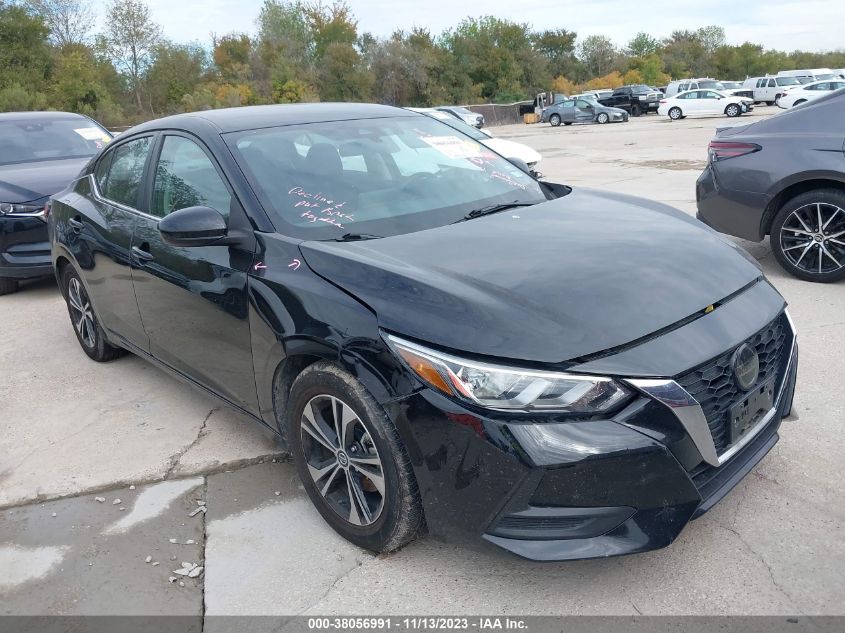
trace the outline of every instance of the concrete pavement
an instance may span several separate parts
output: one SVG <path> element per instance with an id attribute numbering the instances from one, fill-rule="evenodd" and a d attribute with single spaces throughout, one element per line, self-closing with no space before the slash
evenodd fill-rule
<path id="1" fill-rule="evenodd" d="M 0 342 L 0 588 L 1 613 L 98 614 L 182 614 L 200 627 L 202 615 L 275 614 L 669 614 L 843 614 L 845 589 L 845 486 L 842 482 L 845 355 L 845 284 L 823 286 L 797 281 L 779 270 L 767 245 L 741 242 L 763 265 L 768 276 L 788 300 L 798 329 L 801 354 L 796 410 L 801 419 L 783 423 L 780 443 L 752 474 L 707 515 L 690 525 L 669 549 L 630 557 L 560 564 L 534 564 L 506 555 L 489 546 L 466 547 L 423 539 L 389 556 L 374 556 L 337 537 L 312 508 L 290 463 L 275 461 L 275 443 L 256 426 L 132 355 L 104 365 L 91 362 L 77 346 L 61 297 L 52 282 L 39 282 L 0 300 L 4 336 Z M 543 125 L 494 128 L 495 135 L 530 144 L 544 156 L 540 169 L 552 180 L 650 197 L 694 213 L 694 182 L 705 162 L 707 141 L 727 119 L 691 119 L 675 122 L 649 115 L 621 125 L 554 127 Z M 201 576 L 168 581 L 183 562 L 202 565 Z M 775 109 L 762 107 L 739 125 Z M 201 500 L 209 510 L 190 517 Z"/>

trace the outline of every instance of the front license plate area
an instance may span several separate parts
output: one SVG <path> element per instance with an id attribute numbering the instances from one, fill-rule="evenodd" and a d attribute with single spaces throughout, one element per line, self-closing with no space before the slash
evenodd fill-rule
<path id="1" fill-rule="evenodd" d="M 772 409 L 774 400 L 774 380 L 770 380 L 756 387 L 741 401 L 731 407 L 730 412 L 730 444 L 732 445 L 742 437 L 757 422 Z"/>

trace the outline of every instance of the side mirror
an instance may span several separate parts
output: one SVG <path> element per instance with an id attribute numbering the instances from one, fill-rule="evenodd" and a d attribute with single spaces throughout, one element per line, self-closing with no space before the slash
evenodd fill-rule
<path id="1" fill-rule="evenodd" d="M 195 206 L 177 210 L 164 217 L 158 224 L 158 229 L 165 241 L 173 246 L 184 247 L 189 247 L 213 245 L 222 245 L 228 242 L 227 238 L 228 228 L 225 219 L 220 212 L 209 207 Z"/>
<path id="2" fill-rule="evenodd" d="M 518 158 L 514 157 L 508 157 L 507 160 L 522 171 L 533 178 L 534 174 L 527 164 L 522 160 Z"/>

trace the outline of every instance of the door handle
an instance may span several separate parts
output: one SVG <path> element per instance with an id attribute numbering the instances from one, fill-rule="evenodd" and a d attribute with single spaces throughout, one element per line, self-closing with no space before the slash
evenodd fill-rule
<path id="1" fill-rule="evenodd" d="M 70 218 L 68 221 L 69 226 L 75 231 L 78 232 L 80 231 L 85 227 L 81 221 L 78 216 L 75 218 Z"/>
<path id="2" fill-rule="evenodd" d="M 138 260 L 143 261 L 150 261 L 154 259 L 154 257 L 149 251 L 137 246 L 133 246 L 131 249 L 132 253 Z"/>

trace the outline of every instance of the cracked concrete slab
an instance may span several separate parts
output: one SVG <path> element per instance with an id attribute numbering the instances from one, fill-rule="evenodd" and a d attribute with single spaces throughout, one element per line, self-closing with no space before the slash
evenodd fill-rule
<path id="1" fill-rule="evenodd" d="M 5 580 L 0 586 L 0 614 L 69 616 L 74 615 L 151 615 L 163 613 L 194 617 L 183 622 L 188 630 L 201 630 L 202 579 L 183 578 L 184 586 L 168 582 L 168 577 L 185 561 L 202 564 L 204 560 L 204 532 L 203 515 L 188 519 L 188 513 L 204 495 L 203 478 L 119 490 L 107 497 L 119 496 L 126 505 L 96 502 L 93 494 L 30 505 L 0 511 L 0 562 Z M 126 525 L 126 531 L 114 532 L 107 528 L 121 518 L 136 501 L 141 501 L 147 510 L 145 520 Z M 21 562 L 28 560 L 28 575 L 9 575 L 3 562 L 10 562 L 10 554 Z M 176 537 L 180 544 L 170 544 L 169 537 Z"/>
<path id="2" fill-rule="evenodd" d="M 206 602 L 208 615 L 291 615 L 304 612 L 324 595 L 332 591 L 338 580 L 373 556 L 337 536 L 315 510 L 299 482 L 292 464 L 271 462 L 232 472 L 213 475 L 208 478 Z M 215 626 L 212 618 L 208 625 Z"/>

